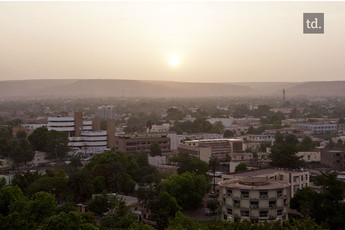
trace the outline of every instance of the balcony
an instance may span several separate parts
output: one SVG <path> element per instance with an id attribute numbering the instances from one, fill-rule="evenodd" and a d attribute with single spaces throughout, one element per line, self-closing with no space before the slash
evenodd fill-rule
<path id="1" fill-rule="evenodd" d="M 268 197 L 268 195 L 260 195 L 259 198 L 267 199 Z"/>
<path id="2" fill-rule="evenodd" d="M 236 207 L 240 207 L 240 203 L 234 203 L 234 205 L 232 206 Z"/>
<path id="3" fill-rule="evenodd" d="M 258 209 L 259 207 L 259 205 L 250 205 L 250 208 L 254 209 Z"/>

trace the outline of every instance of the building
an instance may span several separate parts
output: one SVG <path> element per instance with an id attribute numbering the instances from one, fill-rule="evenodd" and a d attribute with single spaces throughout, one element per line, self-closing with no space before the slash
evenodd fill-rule
<path id="1" fill-rule="evenodd" d="M 310 162 L 320 162 L 321 160 L 321 153 L 319 152 L 314 151 L 312 152 L 297 152 L 296 155 L 300 157 L 302 157 L 302 158 L 304 161 L 309 163 Z"/>
<path id="2" fill-rule="evenodd" d="M 310 185 L 310 175 L 309 171 L 290 170 L 282 169 L 269 168 L 265 169 L 262 169 L 252 170 L 241 172 L 227 174 L 223 174 L 222 177 L 223 180 L 235 179 L 239 179 L 249 177 L 261 177 L 276 181 L 280 181 L 288 183 L 291 185 L 289 194 L 290 194 L 292 198 L 297 190 L 297 189 L 301 189 L 305 187 Z"/>
<path id="3" fill-rule="evenodd" d="M 74 117 L 63 116 L 51 117 L 48 118 L 48 130 L 53 130 L 60 131 L 68 133 L 69 142 L 68 146 L 77 149 L 82 149 L 86 152 L 90 152 L 90 150 L 97 152 L 101 149 L 115 148 L 115 120 L 111 119 L 106 120 L 106 124 L 107 130 L 100 130 L 100 118 L 95 118 L 92 120 L 87 120 L 83 118 L 83 114 L 80 112 L 76 112 Z"/>
<path id="4" fill-rule="evenodd" d="M 151 144 L 155 142 L 159 144 L 163 153 L 166 153 L 171 151 L 170 146 L 170 138 L 166 136 L 168 135 L 166 134 L 138 134 L 134 135 L 119 135 L 115 137 L 115 145 L 116 150 L 133 153 L 137 153 L 142 151 L 146 152 L 150 152 L 150 148 Z"/>
<path id="5" fill-rule="evenodd" d="M 168 132 L 170 128 L 170 124 L 169 123 L 165 123 L 161 125 L 157 125 L 153 124 L 151 128 L 152 129 L 148 128 L 147 127 L 146 132 L 151 133 L 161 133 Z"/>
<path id="6" fill-rule="evenodd" d="M 219 198 L 221 209 L 222 219 L 233 222 L 247 220 L 256 223 L 254 222 L 262 223 L 266 221 L 288 220 L 288 215 L 290 199 L 290 184 L 284 181 L 276 181 L 258 177 L 248 177 L 246 178 L 234 179 L 222 181 L 218 183 L 220 189 Z"/>
<path id="7" fill-rule="evenodd" d="M 321 163 L 329 166 L 331 169 L 339 171 L 344 171 L 345 167 L 345 152 L 342 150 L 338 150 L 322 149 L 321 152 Z"/>
<path id="8" fill-rule="evenodd" d="M 53 130 L 67 132 L 69 137 L 70 136 L 80 136 L 81 131 L 92 131 L 92 121 L 90 120 L 83 120 L 82 113 L 80 112 L 76 112 L 74 117 L 64 116 L 58 115 L 60 116 L 52 117 L 48 117 L 48 124 L 47 126 L 48 130 Z"/>
<path id="9" fill-rule="evenodd" d="M 104 119 L 114 119 L 116 114 L 115 115 L 115 110 L 113 106 L 111 105 L 106 105 L 108 106 L 103 105 L 102 106 L 98 106 L 97 115 L 97 117 Z"/>
<path id="10" fill-rule="evenodd" d="M 246 136 L 246 140 L 252 142 L 270 142 L 274 141 L 274 136 L 276 135 L 272 134 L 249 134 L 247 135 Z"/>
<path id="11" fill-rule="evenodd" d="M 171 148 L 171 150 L 178 150 L 178 146 L 181 144 L 183 144 L 185 140 L 193 140 L 212 139 L 223 139 L 223 134 L 207 133 L 189 134 L 184 134 L 168 133 L 168 137 L 170 138 Z"/>
<path id="12" fill-rule="evenodd" d="M 211 157 L 217 157 L 221 161 L 229 161 L 227 157 L 231 157 L 233 153 L 243 152 L 243 139 L 204 139 L 202 140 L 196 140 L 186 141 L 178 147 L 178 152 L 183 153 L 187 153 L 195 156 L 199 158 L 204 161 L 208 162 Z"/>
<path id="13" fill-rule="evenodd" d="M 231 127 L 233 123 L 233 118 L 210 118 L 206 120 L 208 121 L 213 125 L 217 122 L 223 122 L 221 123 L 225 126 L 223 127 Z"/>
<path id="14" fill-rule="evenodd" d="M 296 127 L 298 128 L 311 130 L 311 132 L 315 134 L 326 133 L 336 133 L 338 128 L 337 125 L 338 124 L 322 123 L 306 123 L 304 124 L 297 124 Z"/>

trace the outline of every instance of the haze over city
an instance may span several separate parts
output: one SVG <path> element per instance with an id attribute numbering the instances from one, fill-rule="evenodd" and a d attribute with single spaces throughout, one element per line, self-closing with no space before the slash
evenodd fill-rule
<path id="1" fill-rule="evenodd" d="M 55 79 L 119 79 L 200 82 L 292 82 L 345 80 L 345 70 L 342 63 L 345 58 L 345 25 L 344 2 L 227 2 L 54 2 L 0 2 L 0 80 Z M 302 20 L 304 12 L 323 12 L 325 16 L 325 34 L 302 34 Z"/>

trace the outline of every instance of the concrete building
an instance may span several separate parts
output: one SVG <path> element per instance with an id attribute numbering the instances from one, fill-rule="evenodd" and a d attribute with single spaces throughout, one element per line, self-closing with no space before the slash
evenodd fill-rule
<path id="1" fill-rule="evenodd" d="M 169 137 L 171 141 L 170 140 L 171 146 L 171 150 L 177 150 L 179 145 L 184 143 L 184 140 L 193 140 L 212 139 L 223 139 L 223 134 L 207 133 L 189 134 L 184 134 L 168 133 L 168 137 Z"/>
<path id="2" fill-rule="evenodd" d="M 233 222 L 247 220 L 253 223 L 257 222 L 262 223 L 266 221 L 288 220 L 288 215 L 290 199 L 290 184 L 284 181 L 276 181 L 258 177 L 249 177 L 245 178 L 227 180 L 219 182 L 220 193 L 219 194 L 219 199 L 221 207 L 222 219 L 224 220 Z"/>
<path id="3" fill-rule="evenodd" d="M 170 138 L 166 136 L 168 135 L 166 134 L 139 134 L 135 135 L 119 135 L 115 137 L 115 149 L 120 151 L 133 153 L 137 153 L 141 151 L 148 152 L 150 152 L 150 148 L 151 144 L 155 142 L 159 144 L 163 153 L 166 153 L 171 151 L 170 146 Z"/>
<path id="4" fill-rule="evenodd" d="M 74 117 L 63 116 L 49 117 L 48 118 L 48 124 L 47 126 L 48 130 L 53 130 L 67 132 L 69 137 L 70 136 L 80 136 L 81 131 L 92 131 L 92 121 L 90 120 L 83 120 L 82 115 L 82 113 L 78 112 L 76 112 Z"/>
<path id="5" fill-rule="evenodd" d="M 248 141 L 253 142 L 270 142 L 274 141 L 274 136 L 276 135 L 272 134 L 250 134 L 246 135 L 245 139 Z"/>
<path id="6" fill-rule="evenodd" d="M 227 161 L 228 156 L 232 157 L 233 153 L 243 152 L 243 139 L 205 139 L 203 140 L 198 140 L 186 141 L 178 147 L 178 152 L 183 153 L 187 153 L 195 156 L 208 163 L 210 157 L 217 157 L 221 161 Z"/>
<path id="7" fill-rule="evenodd" d="M 329 166 L 331 169 L 339 171 L 344 171 L 345 169 L 345 152 L 342 150 L 338 150 L 322 149 L 321 152 L 321 163 Z"/>
<path id="8" fill-rule="evenodd" d="M 261 177 L 266 178 L 272 180 L 286 182 L 290 184 L 291 185 L 289 194 L 290 194 L 292 198 L 297 190 L 297 189 L 301 189 L 305 187 L 310 185 L 310 175 L 309 171 L 287 170 L 283 169 L 267 168 L 268 169 L 263 169 L 253 170 L 235 173 L 225 174 L 221 175 L 223 180 L 235 179 L 239 179 L 249 177 Z"/>
<path id="9" fill-rule="evenodd" d="M 311 132 L 315 134 L 324 133 L 336 133 L 337 131 L 337 124 L 333 124 L 327 123 L 329 124 L 321 123 L 306 123 L 304 124 L 297 124 L 296 127 L 298 128 L 311 130 Z"/>
<path id="10" fill-rule="evenodd" d="M 103 106 L 98 106 L 97 115 L 97 117 L 99 117 L 103 119 L 114 119 L 116 114 L 115 115 L 115 110 L 113 106 L 111 105 L 101 105 Z"/>
<path id="11" fill-rule="evenodd" d="M 320 162 L 321 160 L 321 153 L 319 152 L 314 151 L 312 152 L 297 152 L 296 155 L 300 157 L 302 157 L 302 159 L 306 162 Z"/>
<path id="12" fill-rule="evenodd" d="M 233 123 L 233 118 L 210 118 L 206 120 L 209 121 L 212 125 L 216 123 L 217 122 L 223 122 L 221 123 L 225 126 L 224 127 L 228 128 L 226 127 L 231 127 Z"/>
<path id="13" fill-rule="evenodd" d="M 170 128 L 170 124 L 169 123 L 165 123 L 161 125 L 152 125 L 151 129 L 147 128 L 146 131 L 148 133 L 163 133 L 168 132 Z"/>

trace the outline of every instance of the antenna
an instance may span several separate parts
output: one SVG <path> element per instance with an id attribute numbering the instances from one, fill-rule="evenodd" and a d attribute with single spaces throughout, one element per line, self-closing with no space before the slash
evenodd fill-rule
<path id="1" fill-rule="evenodd" d="M 283 106 L 285 103 L 285 94 L 286 92 L 284 88 L 283 89 L 282 93 L 283 91 Z"/>

